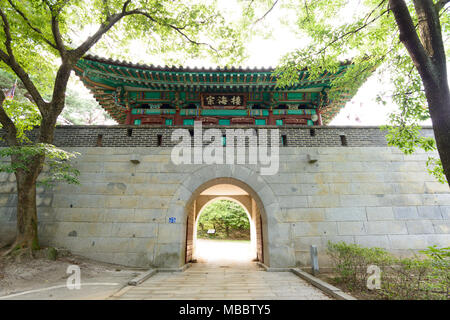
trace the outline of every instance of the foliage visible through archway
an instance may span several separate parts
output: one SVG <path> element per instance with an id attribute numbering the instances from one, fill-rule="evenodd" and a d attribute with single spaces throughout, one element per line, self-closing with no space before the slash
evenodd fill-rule
<path id="1" fill-rule="evenodd" d="M 210 204 L 204 209 L 199 218 L 197 228 L 197 238 L 210 239 L 210 238 L 219 239 L 248 240 L 250 239 L 250 223 L 247 214 L 242 206 L 230 200 L 219 200 Z M 210 229 L 215 229 L 215 233 L 207 233 Z"/>

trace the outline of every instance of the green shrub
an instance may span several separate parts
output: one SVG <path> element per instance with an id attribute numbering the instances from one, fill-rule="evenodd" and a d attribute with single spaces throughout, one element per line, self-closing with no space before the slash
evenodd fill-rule
<path id="1" fill-rule="evenodd" d="M 392 258 L 387 251 L 381 248 L 364 248 L 354 244 L 349 244 L 342 242 L 336 243 L 328 242 L 328 249 L 327 251 L 333 262 L 337 276 L 336 281 L 343 283 L 351 290 L 359 289 L 360 290 L 366 288 L 367 278 L 369 276 L 367 273 L 367 267 L 370 265 L 376 265 L 380 267 L 391 263 Z"/>
<path id="2" fill-rule="evenodd" d="M 57 258 L 57 250 L 55 248 L 51 247 L 49 247 L 47 253 L 48 260 L 49 259 L 55 261 Z"/>
<path id="3" fill-rule="evenodd" d="M 428 276 L 431 271 L 431 261 L 428 259 L 421 260 L 417 258 L 405 258 L 401 259 L 397 259 L 393 265 L 385 267 L 382 274 L 381 281 L 382 286 L 379 294 L 386 299 L 405 300 L 413 300 L 432 299 L 432 298 L 427 289 L 427 285 L 429 282 Z"/>
<path id="4" fill-rule="evenodd" d="M 431 272 L 428 276 L 429 280 L 427 283 L 428 288 L 434 298 L 441 298 L 450 299 L 450 247 L 440 248 L 435 247 L 437 246 L 432 246 L 420 252 L 423 253 L 431 259 Z"/>
<path id="5" fill-rule="evenodd" d="M 448 300 L 450 284 L 450 248 L 429 247 L 425 250 L 420 251 L 426 257 L 397 258 L 380 248 L 366 248 L 353 244 L 328 242 L 328 253 L 333 263 L 336 274 L 336 280 L 352 291 L 370 292 L 367 288 L 367 266 L 376 264 L 381 270 L 381 289 L 372 291 L 372 294 L 380 298 L 408 300 L 413 299 L 443 299 Z"/>

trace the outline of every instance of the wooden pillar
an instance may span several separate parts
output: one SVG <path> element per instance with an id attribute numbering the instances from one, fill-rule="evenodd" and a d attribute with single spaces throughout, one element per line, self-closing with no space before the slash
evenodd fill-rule
<path id="1" fill-rule="evenodd" d="M 261 218 L 261 214 L 255 200 L 252 197 L 252 210 L 254 210 L 255 223 L 256 231 L 256 252 L 258 261 L 264 263 L 263 244 L 262 222 Z"/>
<path id="2" fill-rule="evenodd" d="M 196 216 L 196 201 L 195 199 L 193 203 L 188 210 L 187 214 L 186 227 L 186 246 L 185 259 L 185 263 L 188 263 L 192 261 L 194 257 L 195 248 L 196 232 L 195 226 Z"/>
<path id="3" fill-rule="evenodd" d="M 177 107 L 174 119 L 174 125 L 181 125 L 183 124 L 181 115 L 180 114 L 180 109 L 178 108 Z"/>
<path id="4" fill-rule="evenodd" d="M 268 125 L 274 125 L 276 124 L 275 120 L 273 116 L 273 111 L 271 107 L 269 110 L 268 123 Z"/>
<path id="5" fill-rule="evenodd" d="M 126 112 L 126 119 L 125 124 L 129 125 L 132 124 L 131 111 L 131 109 L 128 109 Z"/>

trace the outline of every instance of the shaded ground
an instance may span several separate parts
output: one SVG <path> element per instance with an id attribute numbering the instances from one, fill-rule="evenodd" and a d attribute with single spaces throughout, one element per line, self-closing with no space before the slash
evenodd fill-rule
<path id="1" fill-rule="evenodd" d="M 141 272 L 140 271 L 120 266 L 94 261 L 86 258 L 70 255 L 53 261 L 45 257 L 33 259 L 27 257 L 23 258 L 18 262 L 10 258 L 0 258 L 0 299 L 83 299 L 104 299 L 126 285 L 129 280 Z M 66 286 L 67 280 L 70 275 L 66 272 L 69 265 L 76 265 L 80 267 L 81 275 L 81 289 L 77 290 L 69 290 Z M 54 288 L 49 290 L 46 288 Z"/>

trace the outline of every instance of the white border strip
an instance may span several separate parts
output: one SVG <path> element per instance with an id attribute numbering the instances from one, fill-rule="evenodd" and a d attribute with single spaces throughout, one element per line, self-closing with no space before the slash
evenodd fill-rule
<path id="1" fill-rule="evenodd" d="M 66 284 L 62 285 L 61 285 L 38 289 L 27 291 L 22 292 L 5 296 L 0 296 L 0 300 L 2 299 L 6 299 L 15 297 L 28 294 L 33 293 L 41 292 L 51 290 L 63 288 L 67 288 Z M 116 286 L 121 284 L 119 283 L 84 283 L 80 285 L 83 286 L 102 286 L 100 285 L 109 286 Z"/>

